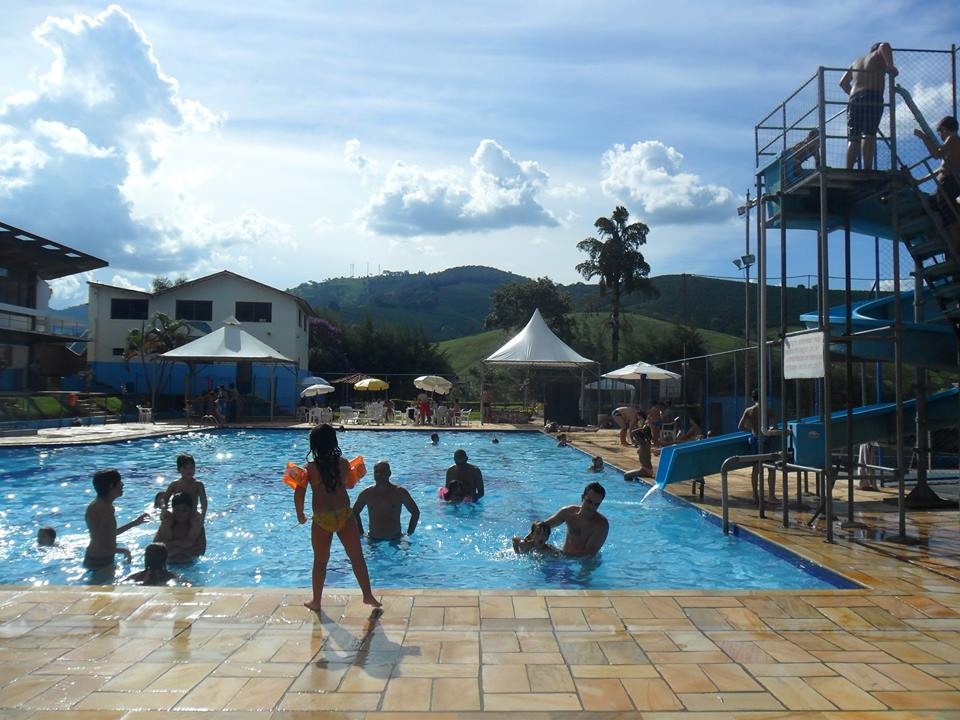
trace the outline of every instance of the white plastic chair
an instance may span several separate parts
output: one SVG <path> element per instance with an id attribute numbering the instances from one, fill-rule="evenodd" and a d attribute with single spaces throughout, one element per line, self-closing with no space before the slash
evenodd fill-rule
<path id="1" fill-rule="evenodd" d="M 329 424 L 333 422 L 333 417 L 334 417 L 332 408 L 327 407 L 319 408 L 319 422 Z"/>
<path id="2" fill-rule="evenodd" d="M 148 423 L 153 422 L 152 408 L 138 405 L 136 407 L 138 411 L 138 423 Z"/>

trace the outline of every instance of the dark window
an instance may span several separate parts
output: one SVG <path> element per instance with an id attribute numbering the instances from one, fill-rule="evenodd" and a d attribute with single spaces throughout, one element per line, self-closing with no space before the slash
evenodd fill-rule
<path id="1" fill-rule="evenodd" d="M 272 322 L 272 304 L 267 302 L 243 302 L 237 301 L 235 305 L 235 316 L 238 321 L 243 322 Z"/>
<path id="2" fill-rule="evenodd" d="M 112 349 L 112 355 L 115 356 L 122 356 L 124 353 L 124 348 L 117 347 Z"/>
<path id="3" fill-rule="evenodd" d="M 115 298 L 111 300 L 111 319 L 124 319 L 145 320 L 148 316 L 148 301 L 144 299 L 120 298 Z"/>
<path id="4" fill-rule="evenodd" d="M 181 320 L 198 321 L 212 321 L 212 301 L 186 300 L 176 300 L 175 319 Z"/>
<path id="5" fill-rule="evenodd" d="M 0 302 L 27 308 L 36 308 L 37 280 L 37 273 L 33 271 L 22 271 L 4 267 L 0 267 Z"/>

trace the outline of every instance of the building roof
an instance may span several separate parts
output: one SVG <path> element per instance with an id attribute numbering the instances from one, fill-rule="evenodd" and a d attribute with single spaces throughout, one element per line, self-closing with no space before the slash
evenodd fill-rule
<path id="1" fill-rule="evenodd" d="M 515 336 L 498 350 L 485 359 L 484 363 L 492 365 L 525 365 L 547 367 L 571 367 L 591 365 L 594 361 L 584 358 L 567 345 L 548 327 L 537 308 L 525 327 Z"/>
<path id="2" fill-rule="evenodd" d="M 174 285 L 169 288 L 161 290 L 154 294 L 158 296 L 183 289 L 184 288 L 209 281 L 219 277 L 229 277 L 236 278 L 271 291 L 286 295 L 295 300 L 302 310 L 310 316 L 315 315 L 309 304 L 302 298 L 294 294 L 238 274 L 228 270 L 223 270 L 218 272 L 191 280 L 184 283 Z"/>
<path id="3" fill-rule="evenodd" d="M 0 222 L 0 266 L 34 271 L 44 280 L 55 279 L 108 266 L 108 262 L 22 229 Z"/>

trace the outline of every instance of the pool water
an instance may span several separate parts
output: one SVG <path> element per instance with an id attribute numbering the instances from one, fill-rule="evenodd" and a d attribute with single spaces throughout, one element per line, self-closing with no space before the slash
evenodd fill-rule
<path id="1" fill-rule="evenodd" d="M 415 535 L 393 542 L 364 540 L 363 545 L 374 588 L 675 588 L 824 588 L 850 585 L 794 558 L 784 558 L 743 537 L 724 536 L 718 527 L 693 507 L 657 493 L 641 505 L 646 485 L 624 481 L 622 473 L 608 467 L 601 473 L 586 472 L 591 458 L 573 447 L 557 448 L 553 439 L 538 433 L 501 434 L 494 445 L 488 432 L 442 433 L 439 446 L 430 445 L 427 432 L 350 431 L 339 434 L 345 457 L 364 454 L 369 473 L 351 495 L 371 483 L 373 464 L 382 457 L 392 462 L 393 480 L 408 489 L 422 511 Z M 309 525 L 297 525 L 291 491 L 280 479 L 287 459 L 303 463 L 308 449 L 308 432 L 287 430 L 222 430 L 98 445 L 5 449 L 0 457 L 0 584 L 75 584 L 95 581 L 81 565 L 87 538 L 83 511 L 94 495 L 90 478 L 95 469 L 118 467 L 124 479 L 124 495 L 115 502 L 118 526 L 151 509 L 154 496 L 176 478 L 176 454 L 191 452 L 210 501 L 206 524 L 207 554 L 193 563 L 171 567 L 197 586 L 309 587 L 312 558 Z M 610 536 L 598 557 L 585 559 L 518 556 L 511 550 L 511 536 L 527 534 L 531 521 L 545 518 L 564 505 L 578 504 L 585 483 L 599 480 L 608 492 L 600 510 L 610 521 Z M 484 473 L 486 496 L 477 503 L 446 504 L 436 494 L 457 447 L 463 447 Z M 116 567 L 116 579 L 142 568 L 142 553 L 159 526 L 155 512 L 152 521 L 123 533 L 118 541 L 133 551 L 133 563 Z M 356 587 L 351 568 L 340 543 L 335 538 L 326 580 L 329 587 Z M 37 527 L 55 526 L 59 544 L 53 548 L 36 547 Z M 552 545 L 563 546 L 564 530 L 561 526 L 551 534 Z M 400 525 L 408 527 L 405 510 Z"/>

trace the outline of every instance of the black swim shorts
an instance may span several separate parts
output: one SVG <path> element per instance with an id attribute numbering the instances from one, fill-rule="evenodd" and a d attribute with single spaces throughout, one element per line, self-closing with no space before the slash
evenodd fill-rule
<path id="1" fill-rule="evenodd" d="M 884 109 L 884 103 L 883 92 L 876 90 L 866 90 L 857 93 L 850 97 L 847 110 L 847 127 L 849 139 L 858 139 L 864 136 L 872 136 L 876 135 Z"/>

